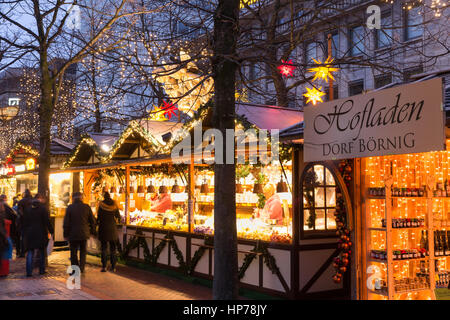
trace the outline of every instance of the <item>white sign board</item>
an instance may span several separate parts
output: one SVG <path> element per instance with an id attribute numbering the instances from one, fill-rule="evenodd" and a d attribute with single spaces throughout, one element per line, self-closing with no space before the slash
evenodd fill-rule
<path id="1" fill-rule="evenodd" d="M 304 162 L 355 158 L 445 150 L 445 132 L 442 87 L 442 81 L 440 77 L 426 81 L 409 84 L 379 91 L 326 102 L 316 106 L 309 106 L 304 108 Z"/>

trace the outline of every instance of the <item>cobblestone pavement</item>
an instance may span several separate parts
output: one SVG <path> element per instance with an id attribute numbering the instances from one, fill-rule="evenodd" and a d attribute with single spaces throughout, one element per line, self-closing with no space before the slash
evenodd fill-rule
<path id="1" fill-rule="evenodd" d="M 205 300 L 213 298 L 211 289 L 159 274 L 121 265 L 118 265 L 116 273 L 108 272 L 104 273 L 100 272 L 100 261 L 98 257 L 88 256 L 85 272 L 81 278 L 81 290 L 70 290 L 66 288 L 67 268 L 70 264 L 69 251 L 57 251 L 50 256 L 46 275 L 35 275 L 31 278 L 25 277 L 25 258 L 12 259 L 10 267 L 10 275 L 5 278 L 0 278 L 0 300 L 11 299 L 29 300 L 68 299 L 84 300 L 88 299 L 117 300 L 195 300 L 200 299 Z M 39 270 L 35 269 L 34 274 Z"/>

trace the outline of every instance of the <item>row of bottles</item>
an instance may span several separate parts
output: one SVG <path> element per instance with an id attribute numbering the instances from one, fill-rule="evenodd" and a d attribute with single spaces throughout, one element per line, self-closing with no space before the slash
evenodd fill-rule
<path id="1" fill-rule="evenodd" d="M 425 225 L 425 220 L 422 218 L 392 218 L 392 228 L 405 228 L 424 227 Z M 382 219 L 382 228 L 386 227 L 386 219 Z"/>
<path id="2" fill-rule="evenodd" d="M 420 248 L 415 248 L 415 249 L 393 250 L 392 253 L 393 260 L 402 260 L 415 259 L 424 258 L 428 256 L 428 252 L 426 249 Z M 386 250 L 371 250 L 370 255 L 371 259 L 382 260 L 387 260 L 387 255 Z"/>
<path id="3" fill-rule="evenodd" d="M 450 256 L 450 231 L 440 230 L 436 230 L 435 229 L 434 234 L 435 255 L 435 256 L 439 257 L 440 256 Z"/>
<path id="4" fill-rule="evenodd" d="M 437 182 L 436 184 L 436 188 L 433 192 L 433 196 L 436 197 L 450 197 L 450 184 L 448 180 L 446 179 L 444 183 L 440 182 Z"/>
<path id="5" fill-rule="evenodd" d="M 410 188 L 405 187 L 399 188 L 401 187 L 391 187 L 391 195 L 394 197 L 425 197 L 426 193 L 426 185 L 421 187 L 408 187 Z M 450 197 L 450 182 L 446 179 L 444 183 L 440 182 L 436 182 L 436 187 L 433 191 L 433 197 Z M 386 196 L 385 187 L 370 187 L 369 190 L 369 196 Z"/>

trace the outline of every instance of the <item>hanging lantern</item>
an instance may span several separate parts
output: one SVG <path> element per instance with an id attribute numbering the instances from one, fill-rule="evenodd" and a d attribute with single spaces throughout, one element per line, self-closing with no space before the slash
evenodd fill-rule
<path id="1" fill-rule="evenodd" d="M 159 193 L 161 194 L 168 193 L 168 189 L 167 186 L 161 185 L 159 188 Z"/>
<path id="2" fill-rule="evenodd" d="M 331 67 L 330 63 L 332 63 L 334 59 L 327 58 L 323 64 L 325 64 L 325 66 L 321 66 L 313 68 L 308 69 L 308 72 L 312 72 L 315 73 L 312 81 L 319 79 L 325 80 L 327 83 L 329 79 L 335 80 L 331 72 L 335 72 L 339 70 L 339 68 Z M 321 60 L 316 61 L 318 60 L 312 59 L 316 62 L 315 63 L 320 65 L 322 64 Z"/>
<path id="3" fill-rule="evenodd" d="M 258 194 L 262 194 L 263 192 L 263 188 L 262 184 L 258 183 L 256 183 L 254 184 L 253 193 Z"/>
<path id="4" fill-rule="evenodd" d="M 154 184 L 153 186 L 151 182 L 150 185 L 147 186 L 147 193 L 156 193 L 156 188 L 155 190 Z"/>
<path id="5" fill-rule="evenodd" d="M 119 194 L 124 194 L 124 188 L 121 186 L 119 189 Z"/>
<path id="6" fill-rule="evenodd" d="M 322 90 L 322 87 L 319 87 L 319 89 L 313 88 L 312 89 L 307 87 L 306 89 L 307 91 L 308 92 L 303 95 L 308 99 L 306 102 L 307 103 L 312 102 L 314 106 L 317 102 L 323 102 L 322 97 L 323 96 L 326 94 L 320 90 Z"/>
<path id="7" fill-rule="evenodd" d="M 204 194 L 208 194 L 209 192 L 209 187 L 205 178 L 200 188 L 200 193 Z"/>
<path id="8" fill-rule="evenodd" d="M 284 193 L 288 192 L 288 189 L 287 184 L 284 180 L 283 182 L 283 176 L 281 176 L 281 178 L 277 185 L 277 193 Z"/>
<path id="9" fill-rule="evenodd" d="M 178 186 L 177 181 L 175 181 L 175 183 L 172 188 L 171 193 L 181 193 L 181 189 L 179 185 Z"/>
<path id="10" fill-rule="evenodd" d="M 295 69 L 295 66 L 292 65 L 292 60 L 287 61 L 281 60 L 282 64 L 281 65 L 277 67 L 280 73 L 281 74 L 286 77 L 293 76 L 293 73 Z"/>
<path id="11" fill-rule="evenodd" d="M 130 186 L 130 193 L 134 193 L 134 187 L 132 186 Z"/>
<path id="12" fill-rule="evenodd" d="M 137 187 L 137 191 L 138 197 L 144 197 L 144 187 L 141 185 Z"/>
<path id="13" fill-rule="evenodd" d="M 113 194 L 115 194 L 117 190 L 116 191 L 116 187 L 112 186 L 110 189 L 110 193 Z"/>

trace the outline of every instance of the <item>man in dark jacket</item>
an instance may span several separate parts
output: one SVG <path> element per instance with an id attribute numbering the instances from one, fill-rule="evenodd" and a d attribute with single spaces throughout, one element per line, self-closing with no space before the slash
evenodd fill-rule
<path id="1" fill-rule="evenodd" d="M 25 256 L 25 252 L 23 236 L 23 226 L 22 228 L 23 221 L 23 217 L 26 210 L 26 209 L 30 207 L 33 199 L 31 193 L 29 189 L 26 189 L 24 193 L 23 198 L 18 202 L 17 207 L 18 207 L 17 214 L 16 228 L 18 235 L 18 239 L 19 237 L 16 247 L 16 256 L 19 257 L 23 257 Z"/>
<path id="2" fill-rule="evenodd" d="M 117 224 L 120 219 L 120 213 L 118 208 L 115 202 L 111 198 L 109 193 L 105 191 L 104 196 L 104 200 L 100 202 L 99 207 L 97 213 L 97 221 L 99 228 L 99 232 L 98 237 L 101 243 L 101 253 L 102 267 L 101 272 L 106 272 L 107 260 L 107 249 L 109 243 L 110 251 L 111 271 L 115 272 L 116 258 L 116 244 L 118 240 L 117 228 Z"/>
<path id="3" fill-rule="evenodd" d="M 40 274 L 45 274 L 46 254 L 46 247 L 48 243 L 49 235 L 54 233 L 53 228 L 50 222 L 49 211 L 44 205 L 46 200 L 44 196 L 40 194 L 37 194 L 30 207 L 26 208 L 23 217 L 22 227 L 24 239 L 24 246 L 27 253 L 26 262 L 26 268 L 27 276 L 31 278 L 32 274 L 34 253 L 35 249 L 39 250 L 40 260 L 39 268 L 40 270 Z"/>
<path id="4" fill-rule="evenodd" d="M 79 192 L 75 192 L 72 197 L 73 199 L 73 203 L 67 207 L 63 225 L 64 233 L 64 238 L 68 239 L 71 253 L 71 264 L 79 266 L 81 272 L 84 272 L 86 257 L 86 251 L 87 241 L 91 234 L 95 236 L 95 220 L 90 206 L 82 202 L 82 194 Z M 78 251 L 80 251 L 80 257 L 78 260 Z"/>

